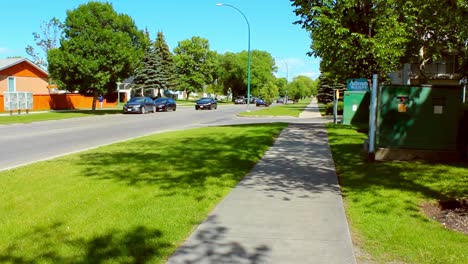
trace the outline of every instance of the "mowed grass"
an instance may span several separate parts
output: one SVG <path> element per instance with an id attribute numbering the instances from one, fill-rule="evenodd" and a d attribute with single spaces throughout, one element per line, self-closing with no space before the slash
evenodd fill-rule
<path id="1" fill-rule="evenodd" d="M 19 123 L 28 123 L 42 121 L 53 120 L 57 120 L 81 117 L 91 116 L 96 115 L 101 115 L 122 113 L 122 109 L 106 109 L 102 110 L 100 109 L 95 111 L 87 110 L 67 111 L 59 112 L 55 112 L 33 113 L 27 114 L 23 113 L 19 115 L 15 114 L 11 116 L 8 115 L 0 116 L 0 125 L 14 124 Z"/>
<path id="2" fill-rule="evenodd" d="M 154 135 L 111 145 L 88 151 L 7 171 L 0 172 L 0 263 L 163 263 L 224 196 L 245 176 L 263 155 L 286 124 L 275 124 L 213 127 Z"/>
<path id="3" fill-rule="evenodd" d="M 439 223 L 426 217 L 420 210 L 420 205 L 424 202 L 433 202 L 446 199 L 468 197 L 468 163 L 439 164 L 419 161 L 403 162 L 367 162 L 363 152 L 363 142 L 366 136 L 349 127 L 329 124 L 328 129 L 329 139 L 345 200 L 347 214 L 350 221 L 354 242 L 358 244 L 364 251 L 370 254 L 375 263 L 468 263 L 468 236 L 457 232 L 446 229 Z"/>
<path id="4" fill-rule="evenodd" d="M 286 116 L 299 117 L 300 113 L 304 111 L 304 110 L 312 100 L 308 98 L 306 99 L 301 99 L 298 103 L 278 104 L 274 106 L 264 107 L 265 106 L 257 107 L 256 108 L 255 104 L 251 104 L 251 109 L 254 111 L 248 112 L 244 112 L 240 113 L 240 116 Z"/>

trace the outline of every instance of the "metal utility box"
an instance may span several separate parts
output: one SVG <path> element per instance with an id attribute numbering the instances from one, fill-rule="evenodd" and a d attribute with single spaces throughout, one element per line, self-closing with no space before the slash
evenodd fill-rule
<path id="1" fill-rule="evenodd" d="M 356 125 L 362 127 L 362 126 L 367 127 L 369 122 L 369 111 L 370 97 L 370 93 L 366 91 L 345 91 L 344 94 L 343 119 L 343 124 L 348 124 Z"/>
<path id="2" fill-rule="evenodd" d="M 399 159 L 426 158 L 426 154 L 437 159 L 452 159 L 459 154 L 459 145 L 462 137 L 460 128 L 463 116 L 462 86 L 434 86 L 382 86 L 379 91 L 378 98 L 376 141 L 376 147 L 381 152 L 376 154 L 376 160 L 381 155 L 390 155 L 394 154 L 403 156 Z"/>
<path id="3" fill-rule="evenodd" d="M 368 127 L 369 117 L 369 109 L 370 99 L 369 86 L 368 79 L 364 78 L 356 78 L 352 79 L 347 79 L 347 91 L 344 92 L 343 107 L 343 124 L 350 124 L 355 125 L 361 127 Z"/>

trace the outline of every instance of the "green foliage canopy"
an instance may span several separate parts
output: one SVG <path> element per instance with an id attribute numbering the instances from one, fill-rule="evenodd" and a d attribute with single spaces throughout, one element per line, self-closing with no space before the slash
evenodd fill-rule
<path id="1" fill-rule="evenodd" d="M 175 57 L 174 55 L 175 68 L 178 79 L 178 83 L 179 89 L 185 90 L 188 98 L 190 93 L 203 91 L 204 87 L 212 82 L 213 72 L 215 69 L 215 54 L 210 51 L 208 40 L 197 36 L 195 36 L 190 39 L 184 40 L 179 42 L 177 47 L 174 49 Z"/>
<path id="2" fill-rule="evenodd" d="M 248 54 L 247 50 L 237 53 L 226 52 L 220 59 L 220 65 L 219 82 L 221 82 L 226 90 L 230 88 L 234 97 L 239 96 L 247 96 L 247 76 L 248 72 L 247 68 Z M 251 53 L 251 94 L 255 96 L 259 96 L 262 90 L 267 83 L 276 81 L 276 77 L 272 74 L 277 71 L 274 59 L 267 51 L 254 50 Z M 279 88 L 275 85 L 267 85 L 267 87 L 271 87 L 277 90 Z"/>
<path id="3" fill-rule="evenodd" d="M 61 39 L 59 48 L 50 50 L 48 54 L 49 66 L 49 72 L 52 78 L 57 81 L 60 88 L 84 92 L 93 92 L 96 99 L 98 94 L 103 94 L 114 90 L 117 81 L 126 78 L 131 75 L 143 57 L 148 41 L 143 32 L 138 30 L 134 22 L 128 15 L 116 13 L 110 3 L 90 2 L 79 6 L 76 10 L 67 11 L 67 16 L 63 26 L 63 35 Z M 93 109 L 95 109 L 95 100 L 93 100 Z"/>
<path id="4" fill-rule="evenodd" d="M 135 78 L 133 83 L 137 88 L 142 89 L 140 96 L 147 95 L 145 91 L 148 91 L 148 89 L 158 89 L 158 97 L 160 97 L 160 89 L 164 88 L 166 80 L 163 70 L 161 57 L 157 54 L 155 48 L 151 46 L 149 46 L 145 54 L 141 67 L 136 70 Z"/>
<path id="5" fill-rule="evenodd" d="M 398 6 L 394 0 L 383 1 L 379 0 L 343 0 L 339 1 L 329 0 L 291 0 L 297 14 L 301 19 L 296 22 L 311 33 L 312 42 L 310 55 L 322 58 L 321 70 L 343 76 L 343 79 L 354 77 L 371 77 L 374 72 L 382 74 L 396 69 L 399 65 L 400 60 L 404 54 L 408 33 L 406 25 L 399 23 L 400 14 L 394 11 Z"/>
<path id="6" fill-rule="evenodd" d="M 300 75 L 296 77 L 295 77 L 292 82 L 288 84 L 288 96 L 289 98 L 297 100 L 302 98 L 316 94 L 316 82 L 309 77 Z"/>
<path id="7" fill-rule="evenodd" d="M 457 59 L 455 63 L 457 71 L 467 77 L 468 53 L 468 24 L 465 19 L 468 15 L 468 2 L 464 0 L 450 0 L 446 1 L 434 0 L 318 0 L 291 0 L 296 12 L 300 19 L 296 22 L 311 33 L 312 41 L 310 55 L 322 58 L 321 70 L 338 76 L 343 80 L 348 78 L 361 77 L 371 78 L 372 73 L 377 73 L 383 76 L 399 68 L 402 63 L 418 63 L 420 70 L 420 78 L 425 64 L 436 60 L 446 55 L 455 55 Z"/>
<path id="8" fill-rule="evenodd" d="M 159 57 L 161 61 L 161 66 L 160 64 L 161 70 L 160 74 L 161 82 L 161 88 L 166 90 L 171 89 L 175 89 L 176 83 L 175 68 L 173 56 L 175 56 L 171 52 L 165 40 L 163 32 L 158 32 L 156 40 L 154 44 L 155 52 Z M 158 88 L 158 97 L 160 97 L 160 91 Z"/>

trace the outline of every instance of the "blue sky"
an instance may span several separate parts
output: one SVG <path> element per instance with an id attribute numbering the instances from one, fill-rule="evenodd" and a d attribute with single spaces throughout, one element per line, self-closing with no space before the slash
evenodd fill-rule
<path id="1" fill-rule="evenodd" d="M 319 77 L 319 59 L 305 55 L 310 49 L 310 38 L 308 33 L 298 25 L 291 24 L 298 18 L 294 15 L 290 0 L 180 0 L 176 1 L 166 0 L 118 0 L 110 2 L 118 13 L 124 13 L 130 15 L 140 29 L 148 29 L 153 40 L 158 31 L 162 31 L 171 50 L 175 47 L 179 41 L 195 36 L 199 36 L 209 40 L 210 48 L 220 53 L 247 50 L 248 36 L 247 23 L 239 12 L 227 6 L 216 6 L 216 2 L 233 5 L 242 11 L 249 21 L 251 37 L 251 49 L 267 51 L 277 60 L 278 71 L 276 75 L 280 77 L 287 77 L 291 80 L 298 75 L 304 75 L 314 78 Z M 66 11 L 73 9 L 88 1 L 78 0 L 48 1 L 25 0 L 21 1 L 10 1 L 2 6 L 2 14 L 0 18 L 0 31 L 3 35 L 0 39 L 0 58 L 12 56 L 27 56 L 25 49 L 27 45 L 34 45 L 32 32 L 40 32 L 40 27 L 42 23 L 56 17 L 63 21 L 66 16 Z"/>

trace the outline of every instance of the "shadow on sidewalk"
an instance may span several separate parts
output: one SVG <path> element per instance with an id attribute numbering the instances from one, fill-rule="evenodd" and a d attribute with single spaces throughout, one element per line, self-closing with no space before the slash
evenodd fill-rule
<path id="1" fill-rule="evenodd" d="M 185 263 L 185 264 L 206 263 L 249 263 L 253 264 L 260 263 L 265 263 L 265 259 L 267 256 L 271 249 L 265 245 L 257 245 L 254 249 L 249 251 L 245 246 L 237 242 L 226 242 L 225 237 L 229 230 L 225 227 L 221 226 L 217 219 L 216 214 L 208 217 L 202 225 L 196 236 L 186 244 L 180 247 L 168 262 L 168 264 Z"/>

